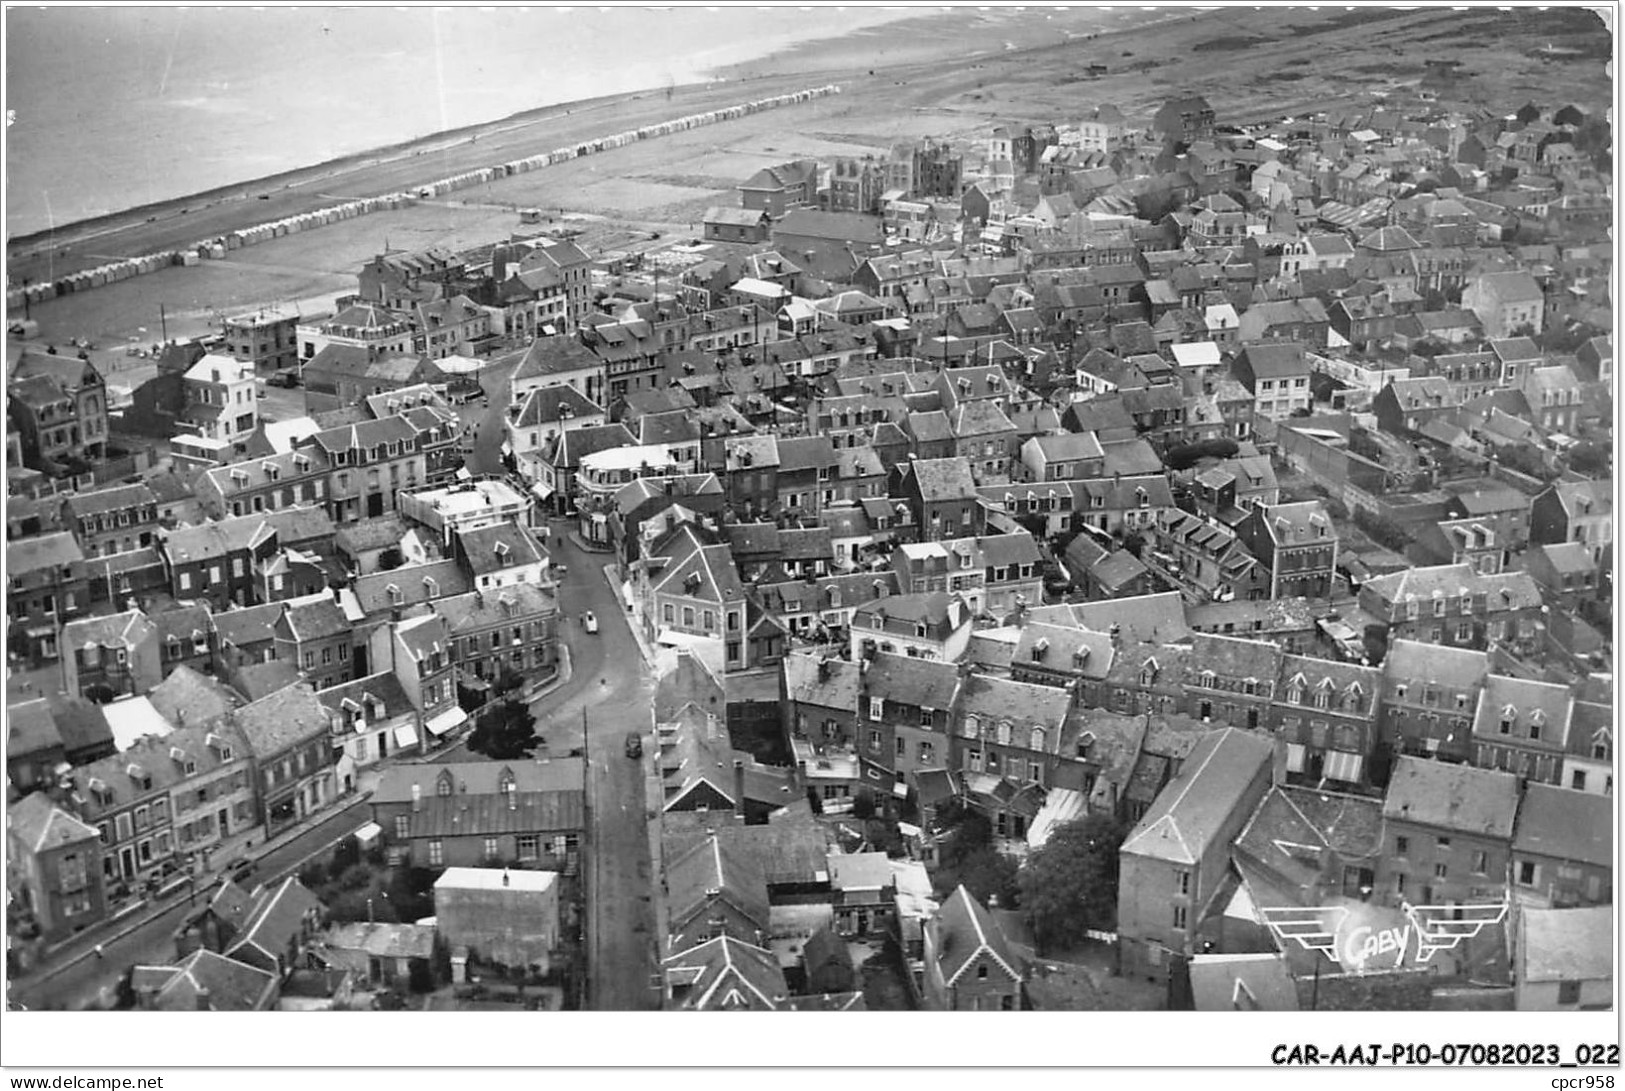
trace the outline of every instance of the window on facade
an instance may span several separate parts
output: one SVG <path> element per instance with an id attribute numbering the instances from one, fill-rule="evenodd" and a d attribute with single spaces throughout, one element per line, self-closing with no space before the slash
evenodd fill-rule
<path id="1" fill-rule="evenodd" d="M 1184 896 L 1188 896 L 1190 892 L 1190 872 L 1182 871 L 1177 874 L 1177 893 Z"/>
<path id="2" fill-rule="evenodd" d="M 1397 836 L 1395 843 L 1395 854 L 1402 857 L 1408 854 L 1409 843 L 1408 838 L 1404 836 Z"/>
<path id="3" fill-rule="evenodd" d="M 483 846 L 485 859 L 496 859 L 499 855 L 499 839 L 496 837 L 485 837 Z"/>
<path id="4" fill-rule="evenodd" d="M 1537 875 L 1537 865 L 1531 861 L 1519 861 L 1518 866 L 1517 881 L 1520 886 L 1535 886 Z"/>
<path id="5" fill-rule="evenodd" d="M 1579 1004 L 1581 997 L 1581 983 L 1577 981 L 1559 981 L 1558 988 L 1557 1003 L 1564 1005 L 1570 1005 Z"/>
<path id="6" fill-rule="evenodd" d="M 434 839 L 429 842 L 428 849 L 428 855 L 430 866 L 443 866 L 443 842 L 439 839 Z"/>
<path id="7" fill-rule="evenodd" d="M 1185 929 L 1187 923 L 1188 907 L 1181 905 L 1175 905 L 1173 908 L 1173 928 L 1177 930 L 1181 930 Z"/>
<path id="8" fill-rule="evenodd" d="M 1444 879 L 1448 877 L 1448 866 L 1444 863 L 1436 863 L 1434 866 L 1434 876 L 1440 879 Z"/>

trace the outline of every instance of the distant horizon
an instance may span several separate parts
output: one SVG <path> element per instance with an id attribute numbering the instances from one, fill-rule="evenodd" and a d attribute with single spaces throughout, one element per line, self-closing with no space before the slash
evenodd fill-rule
<path id="1" fill-rule="evenodd" d="M 809 26 L 800 9 L 405 9 L 380 22 L 375 8 L 281 9 L 7 9 L 7 104 L 15 117 L 7 132 L 6 227 L 8 241 L 447 133 L 581 100 L 705 82 L 714 72 L 804 44 L 946 9 L 885 6 L 819 9 L 828 16 Z M 229 46 L 247 34 L 262 36 L 266 46 L 245 56 Z M 734 34 L 717 45 L 716 21 L 723 17 Z M 372 88 L 366 99 L 356 99 L 357 85 Z M 558 16 L 591 16 L 561 24 Z"/>

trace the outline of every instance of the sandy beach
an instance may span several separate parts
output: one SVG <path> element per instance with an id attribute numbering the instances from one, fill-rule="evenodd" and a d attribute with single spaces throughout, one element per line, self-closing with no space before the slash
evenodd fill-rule
<path id="1" fill-rule="evenodd" d="M 587 241 L 607 250 L 695 236 L 706 206 L 737 203 L 737 183 L 761 166 L 803 156 L 864 155 L 921 135 L 975 142 L 999 121 L 1066 120 L 1101 101 L 1147 119 L 1172 94 L 1200 90 L 1227 122 L 1330 108 L 1362 92 L 1420 74 L 1446 37 L 1468 73 L 1457 92 L 1465 102 L 1503 109 L 1559 95 L 1581 101 L 1606 100 L 1608 84 L 1602 62 L 1556 67 L 1530 55 L 1550 39 L 1564 44 L 1563 26 L 1533 12 L 1516 17 L 1524 38 L 1509 42 L 1496 11 L 1275 9 L 1120 13 L 1125 21 L 1159 20 L 1149 27 L 1100 24 L 1097 13 L 955 9 L 796 48 L 764 61 L 719 71 L 720 82 L 575 103 L 281 176 L 274 189 L 258 183 L 60 231 L 51 254 L 12 251 L 12 273 L 43 276 L 122 255 L 150 252 L 351 198 L 372 195 L 637 125 L 828 82 L 842 86 L 838 96 L 639 143 L 397 210 L 353 219 L 231 253 L 226 260 L 169 269 L 33 307 L 45 338 L 90 337 L 108 345 L 134 335 L 156 340 L 160 303 L 168 310 L 171 337 L 203 331 L 223 313 L 276 301 L 293 302 L 308 314 L 355 286 L 355 269 L 383 248 L 468 247 L 519 231 L 517 207 L 540 207 L 590 230 Z M 1088 79 L 1090 64 L 1106 64 L 1108 76 Z"/>

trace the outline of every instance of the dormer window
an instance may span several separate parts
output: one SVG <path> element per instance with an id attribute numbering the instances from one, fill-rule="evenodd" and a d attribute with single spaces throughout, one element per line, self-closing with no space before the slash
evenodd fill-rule
<path id="1" fill-rule="evenodd" d="M 454 786 L 453 776 L 448 772 L 444 772 L 437 778 L 436 789 L 436 795 L 443 797 L 448 797 L 453 794 Z"/>
<path id="2" fill-rule="evenodd" d="M 1516 720 L 1516 711 L 1513 706 L 1508 705 L 1503 708 L 1499 726 L 1499 733 L 1502 735 L 1510 735 Z"/>
<path id="3" fill-rule="evenodd" d="M 386 591 L 393 605 L 401 605 L 403 600 L 402 590 L 393 583 L 386 586 Z"/>
<path id="4" fill-rule="evenodd" d="M 431 600 L 438 597 L 438 583 L 433 577 L 425 576 L 422 580 L 426 595 Z"/>

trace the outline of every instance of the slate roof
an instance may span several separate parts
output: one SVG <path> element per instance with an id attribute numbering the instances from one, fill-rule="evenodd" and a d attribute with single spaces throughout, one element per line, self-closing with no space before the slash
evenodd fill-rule
<path id="1" fill-rule="evenodd" d="M 1239 805 L 1245 791 L 1260 769 L 1272 762 L 1274 749 L 1268 738 L 1229 727 L 1202 736 L 1186 759 L 1178 776 L 1159 793 L 1154 803 L 1126 839 L 1121 851 L 1192 866 L 1206 855 L 1209 844 Z"/>
<path id="2" fill-rule="evenodd" d="M 97 830 L 56 805 L 42 792 L 35 792 L 7 805 L 7 832 L 34 854 L 67 845 L 99 839 Z"/>
<path id="3" fill-rule="evenodd" d="M 152 1002 L 159 1011 L 197 1011 L 200 997 L 205 997 L 206 1010 L 240 1012 L 269 1010 L 272 1005 L 277 983 L 276 975 L 206 949 L 197 949 L 173 967 L 135 967 L 135 973 L 142 976 L 145 983 L 158 987 Z"/>
<path id="4" fill-rule="evenodd" d="M 683 927 L 717 898 L 727 901 L 765 933 L 769 924 L 769 906 L 766 878 L 753 859 L 715 837 L 709 837 L 665 862 L 664 874 L 668 911 L 675 930 Z"/>
<path id="5" fill-rule="evenodd" d="M 1520 980 L 1529 983 L 1608 980 L 1613 976 L 1615 936 L 1612 905 L 1559 909 L 1528 908 L 1521 911 L 1517 949 L 1521 967 Z"/>
<path id="6" fill-rule="evenodd" d="M 255 756 L 262 759 L 273 757 L 294 746 L 326 734 L 329 727 L 328 715 L 312 688 L 300 682 L 277 691 L 236 711 L 234 721 L 243 734 Z"/>
<path id="7" fill-rule="evenodd" d="M 156 711 L 167 720 L 179 728 L 213 723 L 225 717 L 243 703 L 232 689 L 184 664 L 179 664 L 156 686 L 145 694 Z"/>
<path id="8" fill-rule="evenodd" d="M 84 556 L 72 533 L 64 531 L 56 533 L 6 542 L 6 573 L 12 577 L 46 569 L 55 569 L 84 561 Z"/>
<path id="9" fill-rule="evenodd" d="M 1511 841 L 1517 805 L 1517 777 L 1511 774 L 1401 755 L 1395 763 L 1383 809 L 1384 819 L 1408 822 Z"/>
<path id="10" fill-rule="evenodd" d="M 805 653 L 793 652 L 784 658 L 783 667 L 787 700 L 800 704 L 856 712 L 863 676 L 857 663 Z M 826 677 L 820 678 L 820 664 L 828 664 L 822 669 Z"/>
<path id="11" fill-rule="evenodd" d="M 995 918 L 960 884 L 944 903 L 936 916 L 926 923 L 926 927 L 931 934 L 940 972 L 945 982 L 952 985 L 980 954 L 986 954 L 1005 969 L 1012 979 L 1020 981 L 1023 976 L 1021 965 Z"/>
<path id="12" fill-rule="evenodd" d="M 1615 859 L 1613 840 L 1612 801 L 1609 796 L 1532 782 L 1528 786 L 1518 810 L 1513 846 L 1514 852 L 1582 863 L 1611 870 Z"/>
<path id="13" fill-rule="evenodd" d="M 894 654 L 877 653 L 870 663 L 866 677 L 871 693 L 897 703 L 944 711 L 952 709 L 960 681 L 958 670 L 954 665 Z"/>

